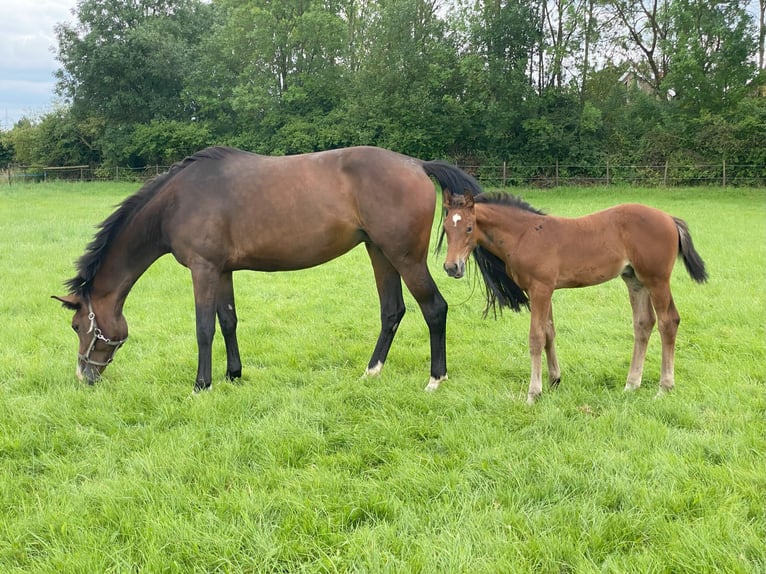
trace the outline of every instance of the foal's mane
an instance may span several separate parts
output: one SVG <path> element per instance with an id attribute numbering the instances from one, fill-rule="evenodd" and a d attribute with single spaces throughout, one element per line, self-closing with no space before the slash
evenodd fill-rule
<path id="1" fill-rule="evenodd" d="M 78 260 L 76 264 L 77 275 L 64 283 L 70 294 L 88 297 L 92 286 L 92 281 L 99 270 L 105 256 L 114 240 L 132 218 L 155 197 L 166 184 L 182 170 L 192 164 L 202 160 L 221 159 L 231 154 L 235 150 L 225 147 L 208 147 L 174 164 L 164 173 L 150 180 L 135 193 L 121 202 L 112 214 L 99 225 L 97 233 L 87 246 L 85 252 Z"/>
<path id="2" fill-rule="evenodd" d="M 474 197 L 474 202 L 491 205 L 509 206 L 540 215 L 546 215 L 546 213 L 532 206 L 521 198 L 513 194 L 500 192 L 484 192 Z"/>

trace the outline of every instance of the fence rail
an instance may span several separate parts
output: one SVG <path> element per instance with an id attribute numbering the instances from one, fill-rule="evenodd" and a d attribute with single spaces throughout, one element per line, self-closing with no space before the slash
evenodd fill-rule
<path id="1" fill-rule="evenodd" d="M 461 168 L 475 176 L 486 187 L 556 187 L 561 186 L 630 184 L 648 186 L 720 185 L 725 186 L 766 186 L 766 165 L 729 165 L 725 161 L 718 164 L 673 164 L 669 162 L 659 165 L 624 165 L 607 163 L 600 165 L 572 165 L 555 163 L 551 165 L 522 165 L 505 162 L 499 165 L 481 165 L 457 164 Z M 170 166 L 156 165 L 139 168 L 91 166 L 82 165 L 67 167 L 13 166 L 2 180 L 7 184 L 26 182 L 69 181 L 122 181 L 143 182 L 166 171 Z"/>

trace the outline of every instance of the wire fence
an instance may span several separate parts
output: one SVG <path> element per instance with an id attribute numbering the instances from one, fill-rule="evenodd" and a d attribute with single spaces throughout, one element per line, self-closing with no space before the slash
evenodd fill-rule
<path id="1" fill-rule="evenodd" d="M 505 162 L 499 165 L 457 165 L 474 176 L 485 186 L 492 188 L 519 187 L 531 187 L 548 188 L 563 186 L 617 185 L 622 184 L 649 186 L 698 186 L 705 185 L 753 187 L 766 187 L 766 165 L 751 165 L 729 164 L 724 161 L 716 164 L 674 164 L 669 162 L 659 165 L 624 165 L 607 163 L 602 165 L 572 165 L 555 163 L 551 165 L 522 165 Z M 138 168 L 91 166 L 83 165 L 64 167 L 36 166 L 14 166 L 7 170 L 2 181 L 6 184 L 29 182 L 72 181 L 111 181 L 144 182 L 168 170 L 170 166 L 156 165 Z"/>

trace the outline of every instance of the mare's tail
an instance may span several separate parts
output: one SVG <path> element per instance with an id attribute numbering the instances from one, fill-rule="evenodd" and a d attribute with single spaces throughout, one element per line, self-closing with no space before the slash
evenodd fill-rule
<path id="1" fill-rule="evenodd" d="M 466 190 L 470 191 L 472 195 L 477 195 L 483 191 L 478 181 L 473 177 L 455 166 L 443 161 L 423 161 L 421 164 L 426 174 L 436 179 L 444 193 L 449 193 L 453 195 L 462 195 Z"/>
<path id="2" fill-rule="evenodd" d="M 478 181 L 472 176 L 455 166 L 443 161 L 436 160 L 434 161 L 422 161 L 421 165 L 427 175 L 436 179 L 442 189 L 443 195 L 463 195 L 466 191 L 470 191 L 473 196 L 478 195 L 483 191 Z M 436 245 L 436 251 L 438 254 L 442 247 L 445 235 L 443 228 Z M 442 217 L 446 213 L 446 209 L 442 209 Z"/>
<path id="3" fill-rule="evenodd" d="M 707 281 L 708 277 L 704 262 L 699 254 L 694 247 L 687 223 L 679 218 L 673 217 L 675 223 L 677 228 L 679 239 L 679 254 L 691 278 L 698 283 L 703 283 Z"/>

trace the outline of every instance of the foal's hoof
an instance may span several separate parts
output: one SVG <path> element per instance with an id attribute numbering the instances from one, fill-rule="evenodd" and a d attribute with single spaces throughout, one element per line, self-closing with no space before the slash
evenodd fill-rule
<path id="1" fill-rule="evenodd" d="M 425 388 L 425 391 L 430 392 L 436 391 L 444 380 L 447 380 L 448 376 L 445 374 L 444 376 L 439 378 L 431 377 L 428 384 Z"/>
<path id="2" fill-rule="evenodd" d="M 657 393 L 654 397 L 655 400 L 663 398 L 664 396 L 668 394 L 673 390 L 671 386 L 671 388 L 660 387 L 660 388 Z"/>
<path id="3" fill-rule="evenodd" d="M 552 389 L 556 389 L 560 386 L 561 379 L 562 378 L 558 377 L 549 382 L 549 387 Z"/>
<path id="4" fill-rule="evenodd" d="M 532 406 L 534 405 L 537 400 L 540 396 L 540 393 L 528 393 L 527 401 L 527 405 Z"/>

